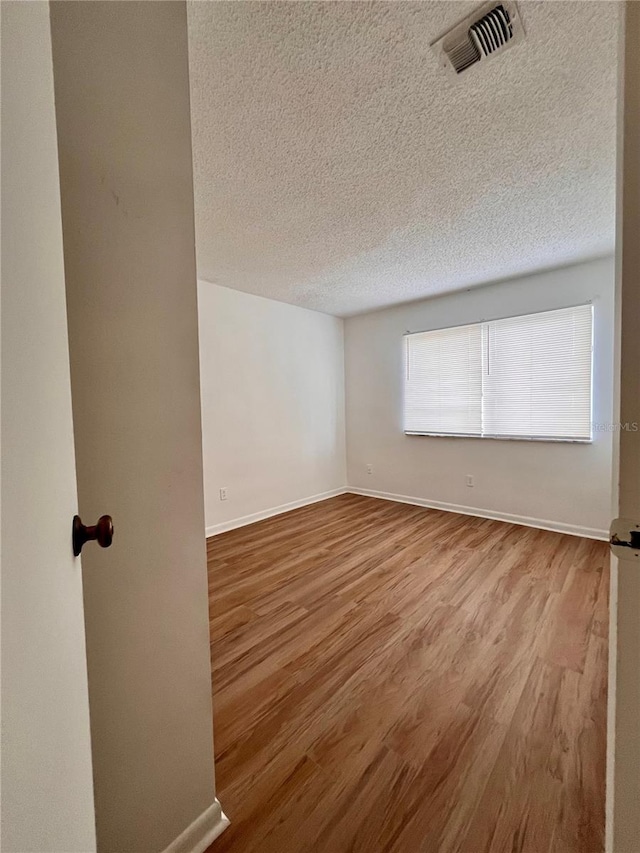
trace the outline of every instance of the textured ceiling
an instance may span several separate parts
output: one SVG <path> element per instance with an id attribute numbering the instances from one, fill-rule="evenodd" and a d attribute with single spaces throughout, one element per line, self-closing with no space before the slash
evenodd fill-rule
<path id="1" fill-rule="evenodd" d="M 526 41 L 453 80 L 439 68 L 428 44 L 479 4 L 472 2 L 426 2 L 190 2 L 189 23 L 198 274 L 207 281 L 342 316 L 605 254 L 614 248 L 616 76 L 618 4 L 607 2 L 519 2 Z"/>

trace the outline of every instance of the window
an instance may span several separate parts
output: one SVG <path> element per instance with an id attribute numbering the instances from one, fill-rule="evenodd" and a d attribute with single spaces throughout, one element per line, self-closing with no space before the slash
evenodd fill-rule
<path id="1" fill-rule="evenodd" d="M 593 309 L 590 304 L 446 329 L 405 335 L 404 429 L 406 434 L 445 435 L 548 440 L 591 441 Z"/>

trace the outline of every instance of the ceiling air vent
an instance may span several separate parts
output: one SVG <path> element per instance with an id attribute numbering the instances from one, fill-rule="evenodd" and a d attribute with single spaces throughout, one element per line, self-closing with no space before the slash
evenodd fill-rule
<path id="1" fill-rule="evenodd" d="M 490 2 L 484 4 L 472 14 L 468 16 L 431 45 L 441 65 L 454 75 L 459 74 L 478 62 L 485 60 L 515 44 L 524 38 L 524 32 L 515 2 L 507 1 L 500 3 Z"/>

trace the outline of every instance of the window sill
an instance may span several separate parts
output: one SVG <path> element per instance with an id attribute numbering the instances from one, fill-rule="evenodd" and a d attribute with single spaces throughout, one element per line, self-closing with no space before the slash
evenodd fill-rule
<path id="1" fill-rule="evenodd" d="M 478 439 L 483 440 L 518 441 L 547 443 L 593 444 L 593 438 L 585 439 L 554 437 L 505 436 L 499 435 L 459 434 L 449 433 L 421 432 L 407 431 L 405 430 L 403 435 L 410 436 L 414 436 L 455 438 Z"/>

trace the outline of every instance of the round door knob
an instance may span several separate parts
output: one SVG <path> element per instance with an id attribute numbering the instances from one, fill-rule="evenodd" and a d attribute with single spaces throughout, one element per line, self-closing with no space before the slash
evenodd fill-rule
<path id="1" fill-rule="evenodd" d="M 73 547 L 73 552 L 75 556 L 80 555 L 83 546 L 87 541 L 96 540 L 102 548 L 106 548 L 110 546 L 112 542 L 114 529 L 112 519 L 109 515 L 104 515 L 99 518 L 97 524 L 89 526 L 85 526 L 78 515 L 75 515 L 73 521 L 72 535 Z"/>

